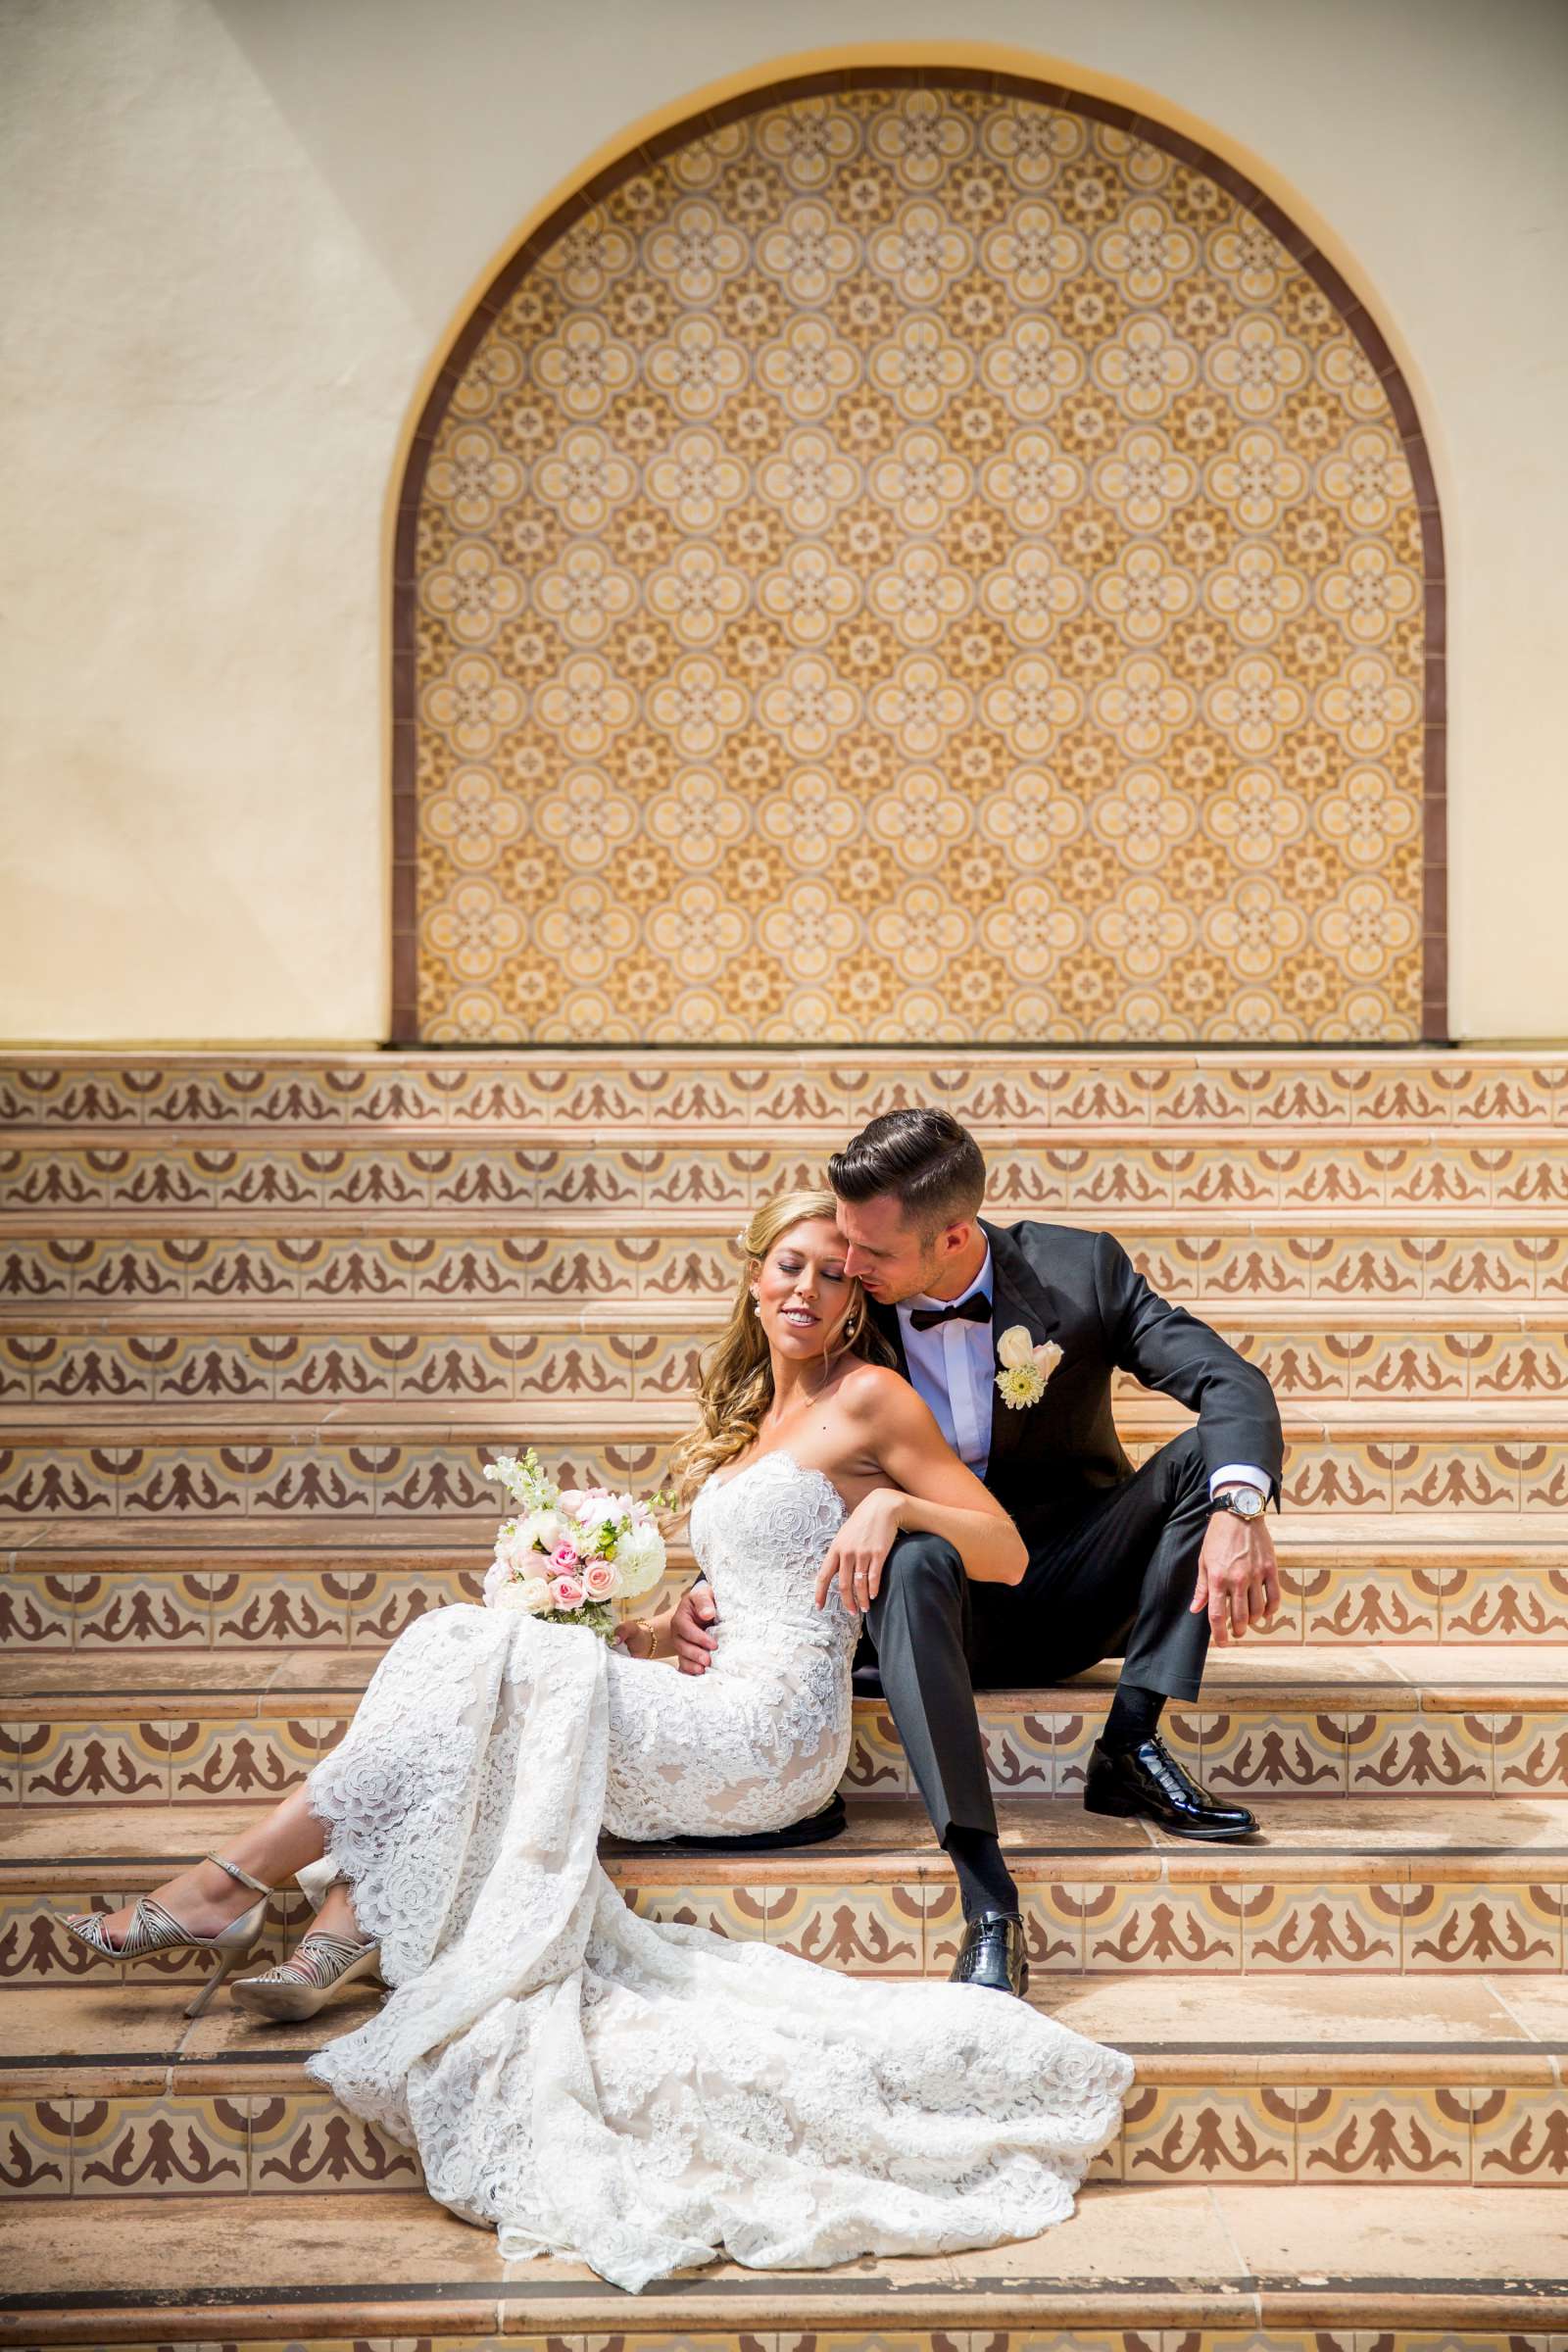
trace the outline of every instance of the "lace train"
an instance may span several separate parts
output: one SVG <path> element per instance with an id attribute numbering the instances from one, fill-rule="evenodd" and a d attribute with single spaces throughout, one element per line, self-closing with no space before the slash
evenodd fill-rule
<path id="1" fill-rule="evenodd" d="M 724 1591 L 718 1527 L 741 1533 L 773 1500 L 762 1578 L 793 1545 L 815 1559 L 842 1513 L 792 1465 L 745 1497 L 703 1494 L 730 1670 L 696 1679 L 614 1655 L 590 1633 L 462 1605 L 416 1619 L 384 1655 L 344 1740 L 310 1775 L 310 1802 L 326 1830 L 327 1853 L 299 1877 L 314 1901 L 339 1872 L 350 1880 L 362 1931 L 378 1936 L 388 1999 L 364 2025 L 311 2056 L 306 2071 L 353 2111 L 420 2153 L 430 2193 L 463 2217 L 498 2229 L 505 2258 L 551 2252 L 584 2261 L 628 2290 L 725 2255 L 754 2268 L 817 2268 L 868 2253 L 944 2253 L 1029 2235 L 1066 2215 L 1088 2163 L 1116 2131 L 1132 2062 L 996 1993 L 969 1986 L 861 1983 L 768 1947 L 634 1916 L 597 1863 L 609 1789 L 663 1788 L 653 1809 L 692 1830 L 735 1827 L 732 1792 L 748 1725 L 759 1743 L 750 1784 L 759 1792 L 778 1754 L 764 1695 L 784 1659 L 824 1641 L 824 1612 L 808 1626 L 797 1575 L 760 1602 L 756 1562 Z M 836 1780 L 848 1736 L 848 1642 L 830 1613 L 827 1640 L 844 1696 L 815 1701 L 832 1733 L 809 1743 Z M 699 1762 L 717 1728 L 719 1821 L 713 1823 Z M 670 1773 L 662 1783 L 643 1702 L 662 1720 Z M 803 1811 L 797 1784 L 772 1800 L 779 1822 Z"/>

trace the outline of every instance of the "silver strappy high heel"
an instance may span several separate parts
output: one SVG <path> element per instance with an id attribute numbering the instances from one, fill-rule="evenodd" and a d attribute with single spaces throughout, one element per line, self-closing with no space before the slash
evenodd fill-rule
<path id="1" fill-rule="evenodd" d="M 58 1914 L 59 1922 L 82 1944 L 97 1956 L 113 1961 L 136 1960 L 159 1952 L 186 1949 L 216 1953 L 220 1963 L 183 2012 L 188 2019 L 199 2018 L 219 1986 L 237 1963 L 250 1956 L 262 1935 L 271 1887 L 216 1852 L 202 1858 L 213 1862 L 236 1882 L 257 1890 L 260 1900 L 211 1936 L 196 1936 L 153 1896 L 139 1897 L 129 1926 L 119 1943 L 111 1942 L 97 1914 Z"/>
<path id="2" fill-rule="evenodd" d="M 295 1950 L 281 1963 L 257 1977 L 236 1979 L 231 1987 L 234 2004 L 254 2015 L 292 2023 L 315 2015 L 336 1987 L 375 1972 L 379 1949 L 377 1938 L 352 1939 L 313 1928 L 304 1935 Z"/>

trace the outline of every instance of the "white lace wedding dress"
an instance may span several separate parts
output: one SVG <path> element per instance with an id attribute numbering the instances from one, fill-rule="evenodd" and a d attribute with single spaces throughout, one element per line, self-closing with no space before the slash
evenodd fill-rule
<path id="1" fill-rule="evenodd" d="M 641 1839 L 781 1828 L 828 1800 L 848 1758 L 855 1624 L 835 1593 L 817 1610 L 813 1579 L 846 1507 L 826 1476 L 775 1451 L 699 1492 L 691 1537 L 719 1607 L 717 1651 L 702 1678 L 613 1651 L 589 1632 L 463 1604 L 421 1616 L 385 1652 L 344 1740 L 309 1776 L 310 1802 L 327 1830 L 327 1855 L 299 1875 L 315 1903 L 338 1869 L 348 1874 L 362 1930 L 378 1936 L 389 1995 L 371 2019 L 312 2056 L 307 2070 L 348 2108 L 419 2153 L 430 2192 L 462 2217 L 499 2229 L 502 2256 L 573 2256 L 628 2290 L 723 2255 L 757 2268 L 823 2267 L 866 2254 L 941 2254 L 1031 2235 L 1069 2214 L 1087 2164 L 1116 2132 L 1132 2062 L 997 1992 L 966 1985 L 859 1982 L 776 1949 L 634 1916 L 597 1862 L 600 1828 Z"/>

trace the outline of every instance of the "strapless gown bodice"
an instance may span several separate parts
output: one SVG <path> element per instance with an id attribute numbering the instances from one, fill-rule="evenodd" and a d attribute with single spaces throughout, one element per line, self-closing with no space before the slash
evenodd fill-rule
<path id="1" fill-rule="evenodd" d="M 825 1551 L 848 1514 L 842 1495 L 824 1472 L 803 1466 L 789 1453 L 775 1449 L 741 1469 L 708 1479 L 697 1494 L 690 1513 L 690 1535 L 696 1556 L 717 1604 L 720 1636 L 719 1659 L 772 1648 L 781 1659 L 812 1647 L 835 1657 L 852 1657 L 858 1624 L 833 1591 L 825 1609 L 816 1607 L 813 1585 Z"/>
<path id="2" fill-rule="evenodd" d="M 717 1605 L 716 1647 L 703 1677 L 682 1676 L 672 1665 L 612 1653 L 609 1662 L 610 1744 L 605 1825 L 617 1836 L 644 1841 L 685 1835 L 737 1835 L 780 1829 L 819 1809 L 831 1797 L 847 1765 L 852 1730 L 852 1663 L 858 1626 L 833 1588 L 822 1609 L 814 1601 L 815 1580 L 824 1554 L 847 1514 L 843 1499 L 826 1476 L 775 1451 L 725 1477 L 709 1479 L 694 1500 L 690 1518 L 692 1544 Z"/>

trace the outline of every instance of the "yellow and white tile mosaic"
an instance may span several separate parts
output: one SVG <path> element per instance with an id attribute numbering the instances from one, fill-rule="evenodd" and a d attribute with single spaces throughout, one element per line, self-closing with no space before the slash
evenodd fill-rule
<path id="1" fill-rule="evenodd" d="M 1192 158 L 1042 96 L 889 79 L 708 119 L 597 195 L 506 279 L 416 457 L 393 650 L 401 671 L 400 996 L 430 1042 L 1386 1041 L 1421 1035 L 1428 554 L 1390 377 L 1272 225 Z"/>

